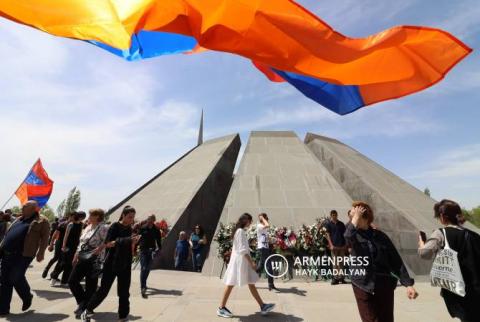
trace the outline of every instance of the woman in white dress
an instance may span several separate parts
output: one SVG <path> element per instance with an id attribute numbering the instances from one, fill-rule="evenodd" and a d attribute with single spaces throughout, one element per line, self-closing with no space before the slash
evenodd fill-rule
<path id="1" fill-rule="evenodd" d="M 226 287 L 220 306 L 217 310 L 217 315 L 223 317 L 229 318 L 233 317 L 231 311 L 226 308 L 226 304 L 233 288 L 235 285 L 240 286 L 248 285 L 250 292 L 260 306 L 261 314 L 264 315 L 273 310 L 275 304 L 267 304 L 263 302 L 255 286 L 255 284 L 259 277 L 256 271 L 256 265 L 250 256 L 250 250 L 246 230 L 252 223 L 252 216 L 245 212 L 238 220 L 233 238 L 233 244 L 231 257 L 225 274 L 224 281 Z"/>

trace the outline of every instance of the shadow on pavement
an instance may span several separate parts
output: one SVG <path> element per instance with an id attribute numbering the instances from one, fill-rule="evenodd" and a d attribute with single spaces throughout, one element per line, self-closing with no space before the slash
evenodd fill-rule
<path id="1" fill-rule="evenodd" d="M 306 296 L 307 291 L 306 290 L 298 289 L 298 287 L 282 288 L 278 287 L 276 288 L 280 291 L 277 293 L 282 294 L 280 293 L 289 294 L 293 294 L 301 296 Z M 256 287 L 259 289 L 269 289 L 266 287 Z"/>
<path id="2" fill-rule="evenodd" d="M 36 313 L 32 310 L 19 314 L 11 314 L 4 319 L 7 321 L 25 321 L 46 322 L 54 322 L 64 320 L 66 319 L 70 316 L 66 314 L 48 313 Z"/>
<path id="3" fill-rule="evenodd" d="M 183 292 L 180 290 L 174 290 L 176 289 L 168 290 L 152 288 L 148 288 L 147 291 L 147 295 L 166 295 L 179 296 L 183 295 Z"/>
<path id="4" fill-rule="evenodd" d="M 259 313 L 254 314 L 246 316 L 242 316 L 234 315 L 234 318 L 238 318 L 240 320 L 238 321 L 247 322 L 260 322 L 271 321 L 294 322 L 298 322 L 305 321 L 301 318 L 297 317 L 290 314 L 286 314 L 275 312 L 271 312 L 267 314 L 269 315 L 262 315 Z"/>
<path id="5" fill-rule="evenodd" d="M 92 320 L 97 321 L 118 321 L 118 314 L 115 312 L 96 312 L 94 315 Z M 141 317 L 137 316 L 129 315 L 128 317 L 128 321 L 133 321 L 141 319 Z"/>
<path id="6" fill-rule="evenodd" d="M 42 290 L 33 290 L 38 297 L 44 298 L 50 300 L 64 299 L 68 298 L 72 298 L 72 297 L 71 293 L 62 291 Z"/>

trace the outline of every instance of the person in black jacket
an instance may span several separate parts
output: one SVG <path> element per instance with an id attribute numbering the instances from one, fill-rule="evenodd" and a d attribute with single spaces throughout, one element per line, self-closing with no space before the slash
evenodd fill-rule
<path id="1" fill-rule="evenodd" d="M 418 252 L 420 257 L 426 259 L 431 260 L 439 251 L 445 247 L 445 237 L 451 249 L 457 251 L 457 255 L 465 285 L 465 297 L 460 296 L 444 288 L 441 289 L 441 295 L 451 316 L 459 319 L 464 322 L 471 322 L 480 320 L 480 236 L 474 232 L 461 226 L 461 222 L 463 218 L 461 207 L 456 202 L 449 200 L 443 200 L 435 204 L 434 209 L 434 216 L 445 227 L 435 230 L 425 243 L 419 235 L 419 248 Z"/>
<path id="2" fill-rule="evenodd" d="M 138 235 L 132 235 L 132 225 L 134 221 L 136 210 L 129 206 L 123 208 L 119 221 L 112 224 L 108 230 L 105 242 L 105 246 L 107 250 L 106 258 L 104 262 L 103 273 L 100 287 L 91 298 L 85 306 L 85 310 L 81 315 L 82 321 L 89 321 L 93 315 L 93 310 L 100 305 L 107 296 L 116 278 L 117 280 L 117 291 L 119 299 L 119 307 L 118 309 L 119 321 L 126 321 L 130 310 L 129 304 L 129 292 L 131 280 L 131 269 L 133 250 L 141 237 Z"/>
<path id="3" fill-rule="evenodd" d="M 140 256 L 140 260 L 141 270 L 140 275 L 141 293 L 143 298 L 147 297 L 146 293 L 147 287 L 147 281 L 151 268 L 151 264 L 153 257 L 157 251 L 161 249 L 161 234 L 159 229 L 155 225 L 156 218 L 155 215 L 150 215 L 146 221 L 141 226 L 139 230 L 139 235 L 141 236 L 139 242 Z"/>
<path id="4" fill-rule="evenodd" d="M 397 280 L 407 288 L 407 298 L 414 299 L 419 295 L 413 287 L 414 281 L 410 276 L 397 250 L 387 235 L 379 230 L 371 227 L 374 217 L 373 212 L 367 203 L 361 202 L 354 202 L 351 211 L 351 225 L 347 225 L 345 236 L 346 241 L 351 247 L 351 260 L 350 267 L 353 271 L 351 275 L 352 286 L 361 318 L 363 322 L 394 322 L 394 291 L 397 285 Z"/>

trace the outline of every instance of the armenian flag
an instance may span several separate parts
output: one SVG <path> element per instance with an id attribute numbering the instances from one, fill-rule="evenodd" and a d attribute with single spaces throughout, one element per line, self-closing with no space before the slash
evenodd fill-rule
<path id="1" fill-rule="evenodd" d="M 51 195 L 53 188 L 53 181 L 49 178 L 47 173 L 43 167 L 42 163 L 40 159 L 38 159 L 33 166 L 25 179 L 18 188 L 15 193 L 21 204 L 24 205 L 27 201 L 32 200 L 36 200 L 40 208 L 46 205 Z"/>
<path id="2" fill-rule="evenodd" d="M 469 47 L 447 32 L 439 29 L 421 26 L 397 26 L 364 38 L 350 38 L 336 31 L 318 17 L 292 0 L 97 0 L 93 1 L 77 0 L 4 0 L 0 5 L 0 16 L 44 31 L 54 35 L 87 41 L 127 60 L 139 60 L 168 54 L 193 53 L 208 50 L 232 53 L 249 59 L 272 81 L 289 83 L 309 98 L 339 114 L 347 114 L 365 106 L 415 93 L 436 84 L 460 61 L 472 51 Z"/>

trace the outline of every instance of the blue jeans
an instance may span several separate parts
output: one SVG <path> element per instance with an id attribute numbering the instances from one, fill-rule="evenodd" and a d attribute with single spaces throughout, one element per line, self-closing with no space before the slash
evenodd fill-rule
<path id="1" fill-rule="evenodd" d="M 140 252 L 140 266 L 141 264 L 140 279 L 141 289 L 146 288 L 147 288 L 147 280 L 151 269 L 152 255 L 152 250 L 145 250 Z"/>
<path id="2" fill-rule="evenodd" d="M 202 250 L 201 248 L 199 249 L 192 249 L 192 258 L 193 270 L 196 271 L 200 271 L 201 269 L 202 263 L 202 259 L 201 252 L 202 254 Z"/>
<path id="3" fill-rule="evenodd" d="M 20 254 L 11 254 L 3 256 L 1 263 L 0 276 L 0 313 L 8 313 L 10 309 L 10 305 L 14 287 L 20 298 L 25 302 L 29 300 L 31 296 L 30 288 L 25 275 L 28 268 L 33 259 L 30 257 L 25 257 Z"/>
<path id="4" fill-rule="evenodd" d="M 175 262 L 174 266 L 176 270 L 180 270 L 184 271 L 187 270 L 187 259 L 185 258 L 179 257 L 181 256 L 176 256 L 175 258 Z"/>

